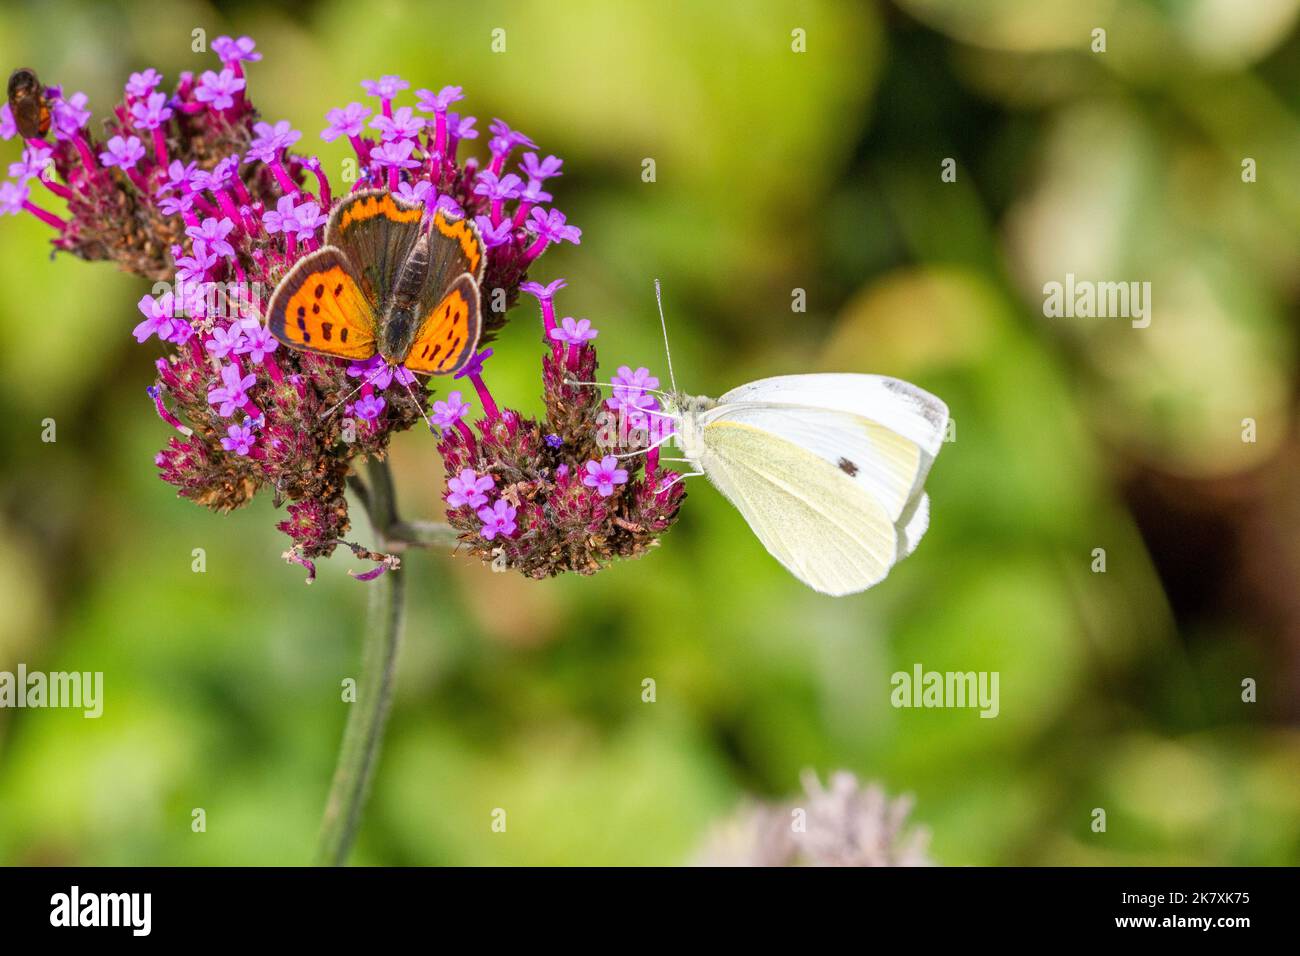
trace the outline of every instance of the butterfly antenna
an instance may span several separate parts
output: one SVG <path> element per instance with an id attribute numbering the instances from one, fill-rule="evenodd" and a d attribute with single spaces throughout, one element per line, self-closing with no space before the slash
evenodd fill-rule
<path id="1" fill-rule="evenodd" d="M 678 393 L 672 364 L 665 319 L 662 304 L 660 281 L 657 277 L 654 281 L 656 298 L 664 341 L 667 364 L 673 393 Z"/>
<path id="2" fill-rule="evenodd" d="M 319 416 L 320 419 L 328 418 L 336 410 L 350 399 L 354 395 L 359 391 L 368 385 L 372 384 L 387 366 L 381 364 L 374 369 L 368 378 L 353 389 L 346 395 Z"/>
<path id="3" fill-rule="evenodd" d="M 566 379 L 563 384 L 570 386 L 591 386 L 614 389 L 615 388 L 634 388 L 642 392 L 671 397 L 671 393 L 662 390 L 649 388 L 642 386 L 630 386 L 618 385 L 611 382 L 583 381 Z"/>
<path id="4" fill-rule="evenodd" d="M 421 404 L 409 384 L 395 371 L 394 375 L 400 381 L 428 426 L 431 433 L 437 436 L 437 431 L 430 417 L 425 413 Z"/>

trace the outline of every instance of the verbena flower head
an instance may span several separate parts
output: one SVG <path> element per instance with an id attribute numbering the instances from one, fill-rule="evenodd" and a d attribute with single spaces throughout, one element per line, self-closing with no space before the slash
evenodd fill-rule
<path id="1" fill-rule="evenodd" d="M 802 775 L 804 794 L 778 803 L 755 803 L 741 809 L 734 817 L 715 828 L 696 857 L 699 864 L 710 866 L 812 866 L 899 867 L 932 865 L 927 853 L 929 836 L 926 830 L 906 826 L 913 801 L 905 797 L 890 799 L 878 784 L 863 785 L 854 774 L 846 771 L 833 772 L 825 788 L 811 770 Z M 803 828 L 792 827 L 795 811 L 802 811 Z"/>
<path id="2" fill-rule="evenodd" d="M 138 341 L 161 352 L 148 394 L 153 410 L 176 432 L 155 458 L 161 476 L 184 496 L 220 513 L 244 506 L 259 490 L 268 490 L 287 513 L 278 526 L 293 542 L 285 557 L 314 571 L 313 560 L 344 544 L 365 557 L 374 554 L 344 540 L 351 524 L 344 492 L 355 461 L 385 455 L 392 435 L 427 419 L 431 384 L 400 368 L 359 378 L 357 364 L 282 347 L 264 326 L 263 309 L 279 281 L 301 257 L 319 247 L 335 194 L 316 157 L 298 153 L 303 135 L 286 121 L 263 122 L 253 107 L 247 66 L 262 59 L 251 39 L 223 37 L 212 44 L 220 62 L 197 75 L 183 73 L 169 94 L 155 69 L 135 72 L 98 130 L 90 129 L 86 95 L 47 88 L 52 113 L 51 138 L 28 141 L 14 180 L 0 183 L 0 214 L 31 214 L 52 227 L 54 247 L 89 260 L 111 260 L 127 271 L 171 286 L 140 299 L 141 320 L 131 330 Z M 473 485 L 452 509 L 475 554 L 500 545 L 515 551 L 528 574 L 586 567 L 589 556 L 637 552 L 665 525 L 681 489 L 660 496 L 633 476 L 605 497 L 582 484 L 575 472 L 596 454 L 592 415 L 601 405 L 592 389 L 565 387 L 561 352 L 548 358 L 548 425 L 497 409 L 481 379 L 486 349 L 468 370 L 486 416 L 474 432 L 466 421 L 471 407 L 456 390 L 433 406 L 453 479 L 472 471 Z M 322 140 L 346 137 L 356 153 L 359 176 L 352 188 L 386 187 L 410 200 L 487 223 L 493 235 L 482 285 L 483 342 L 490 341 L 517 297 L 528 270 L 551 242 L 578 239 L 557 210 L 537 210 L 518 174 L 501 168 L 517 147 L 537 148 L 531 139 L 496 120 L 488 157 L 460 158 L 460 144 L 477 136 L 474 118 L 447 112 L 463 95 L 459 86 L 420 92 L 416 104 L 394 106 L 411 84 L 397 75 L 362 83 L 374 104 L 351 103 L 329 111 Z M 580 342 L 572 346 L 576 372 L 591 376 L 595 352 Z M 42 207 L 34 187 L 66 203 L 66 217 Z M 554 175 L 560 161 L 534 159 L 523 170 Z M 0 109 L 0 138 L 18 134 L 8 107 Z M 562 530 L 543 531 L 553 505 Z M 565 438 L 561 448 L 542 440 L 550 432 Z M 557 485 L 557 470 L 567 463 L 569 477 Z"/>
<path id="3" fill-rule="evenodd" d="M 591 321 L 568 318 L 556 324 L 554 296 L 566 283 L 557 279 L 546 286 L 527 281 L 521 288 L 537 298 L 541 307 L 541 337 L 548 349 L 541 362 L 545 415 L 540 421 L 516 410 L 499 408 L 487 387 L 481 361 L 471 363 L 461 374 L 475 387 L 484 414 L 471 426 L 457 394 L 435 409 L 435 422 L 445 430 L 439 447 L 449 477 L 444 495 L 448 520 L 475 557 L 538 579 L 566 572 L 592 574 L 614 559 L 636 557 L 657 544 L 659 537 L 675 520 L 686 490 L 677 474 L 660 469 L 654 433 L 667 434 L 665 417 L 652 421 L 643 414 L 640 426 L 606 406 L 598 387 L 575 383 L 595 381 L 598 364 Z M 471 503 L 467 495 L 469 477 L 489 476 L 492 483 L 473 486 L 488 501 Z M 653 376 L 641 368 L 640 387 L 652 387 Z"/>

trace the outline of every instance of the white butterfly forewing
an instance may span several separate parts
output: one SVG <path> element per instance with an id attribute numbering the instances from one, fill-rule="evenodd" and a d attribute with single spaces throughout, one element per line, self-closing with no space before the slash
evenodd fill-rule
<path id="1" fill-rule="evenodd" d="M 746 401 L 721 405 L 705 413 L 701 419 L 705 425 L 726 420 L 747 424 L 780 437 L 810 452 L 841 471 L 883 506 L 891 521 L 897 521 L 914 497 L 928 467 L 928 457 L 917 444 L 869 418 L 841 410 Z"/>
<path id="2" fill-rule="evenodd" d="M 884 578 L 897 557 L 898 532 L 883 506 L 838 467 L 778 435 L 746 423 L 724 419 L 702 426 L 699 466 L 739 511 L 768 550 L 794 575 L 818 591 L 837 596 L 867 589 Z"/>
<path id="3" fill-rule="evenodd" d="M 912 441 L 933 459 L 941 449 L 948 418 L 948 409 L 940 399 L 910 383 L 886 376 L 849 373 L 828 373 L 769 377 L 736 388 L 717 399 L 717 406 L 747 402 L 805 406 L 825 410 L 841 410 L 869 419 Z"/>

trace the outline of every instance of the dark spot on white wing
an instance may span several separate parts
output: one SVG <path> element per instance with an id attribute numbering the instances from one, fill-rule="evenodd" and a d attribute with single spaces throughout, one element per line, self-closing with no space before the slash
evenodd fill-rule
<path id="1" fill-rule="evenodd" d="M 847 474 L 851 476 L 855 476 L 859 470 L 858 466 L 847 458 L 841 457 L 837 463 L 838 467 Z"/>
<path id="2" fill-rule="evenodd" d="M 942 406 L 931 401 L 926 401 L 918 393 L 916 387 L 900 380 L 885 377 L 882 382 L 884 388 L 908 400 L 908 404 L 918 411 L 929 424 L 937 429 L 943 424 L 945 416 Z"/>

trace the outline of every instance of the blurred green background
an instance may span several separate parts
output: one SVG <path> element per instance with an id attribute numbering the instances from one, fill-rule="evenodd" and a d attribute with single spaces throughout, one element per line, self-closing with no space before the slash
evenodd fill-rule
<path id="1" fill-rule="evenodd" d="M 933 831 L 932 857 L 945 864 L 1298 864 L 1300 856 L 1300 444 L 1296 428 L 1300 218 L 1300 2 L 996 0 L 749 3 L 334 3 L 0 4 L 0 60 L 88 93 L 98 122 L 133 69 L 208 70 L 213 55 L 191 53 L 191 30 L 253 35 L 266 59 L 250 67 L 249 92 L 267 120 L 289 119 L 335 172 L 345 151 L 316 139 L 328 108 L 362 98 L 359 81 L 395 71 L 420 88 L 462 83 L 480 127 L 499 115 L 566 160 L 553 192 L 584 241 L 546 254 L 533 278 L 567 277 L 560 310 L 595 321 L 604 375 L 625 362 L 665 373 L 650 280 L 662 276 L 678 377 L 686 390 L 715 395 L 758 376 L 818 370 L 873 371 L 911 379 L 946 399 L 957 426 L 930 479 L 934 523 L 919 551 L 865 596 L 821 598 L 781 571 L 719 494 L 697 483 L 659 551 L 593 577 L 531 582 L 436 553 L 406 558 L 412 601 L 391 728 L 354 861 L 399 864 L 670 864 L 684 861 L 742 798 L 795 792 L 800 768 L 846 768 L 917 798 L 913 818 Z M 309 860 L 345 714 L 339 681 L 356 673 L 366 588 L 345 575 L 351 558 L 328 561 L 311 588 L 285 563 L 269 497 L 225 518 L 180 500 L 156 478 L 151 458 L 169 434 L 144 395 L 158 347 L 131 339 L 144 280 L 65 256 L 49 261 L 46 228 L 26 216 L 0 220 L 0 669 L 104 670 L 106 705 L 99 721 L 72 711 L 0 711 L 0 862 L 35 864 L 283 864 Z M 889 674 L 919 662 L 928 669 L 1000 671 L 1002 714 L 890 708 Z M 1153 282 L 1153 322 L 1043 318 L 1041 286 L 1066 275 Z M 525 302 L 515 310 L 487 376 L 500 402 L 540 410 L 538 319 Z M 403 434 L 393 452 L 404 516 L 435 519 L 443 479 L 428 435 Z M 943 158 L 957 159 L 957 182 L 940 182 Z M 57 419 L 57 443 L 39 440 L 45 417 Z M 490 830 L 495 807 L 508 810 L 507 833 Z M 1107 52 L 1089 50 L 1095 27 L 1107 29 Z M 1245 677 L 1258 681 L 1258 703 L 1241 701 Z M 791 312 L 792 289 L 806 290 L 808 312 Z M 1107 833 L 1089 829 L 1095 807 L 1107 810 Z M 494 27 L 506 29 L 507 52 L 490 51 Z M 1257 161 L 1258 182 L 1242 182 L 1243 158 Z M 1092 573 L 1093 548 L 1106 549 L 1107 572 Z M 791 52 L 793 29 L 806 30 L 807 53 Z M 641 181 L 643 158 L 656 159 L 657 182 Z M 202 547 L 208 571 L 191 572 L 191 549 Z M 640 700 L 645 677 L 657 681 L 657 702 Z M 1257 442 L 1242 442 L 1242 419 L 1257 422 Z M 190 831 L 196 807 L 207 811 L 207 832 Z"/>

